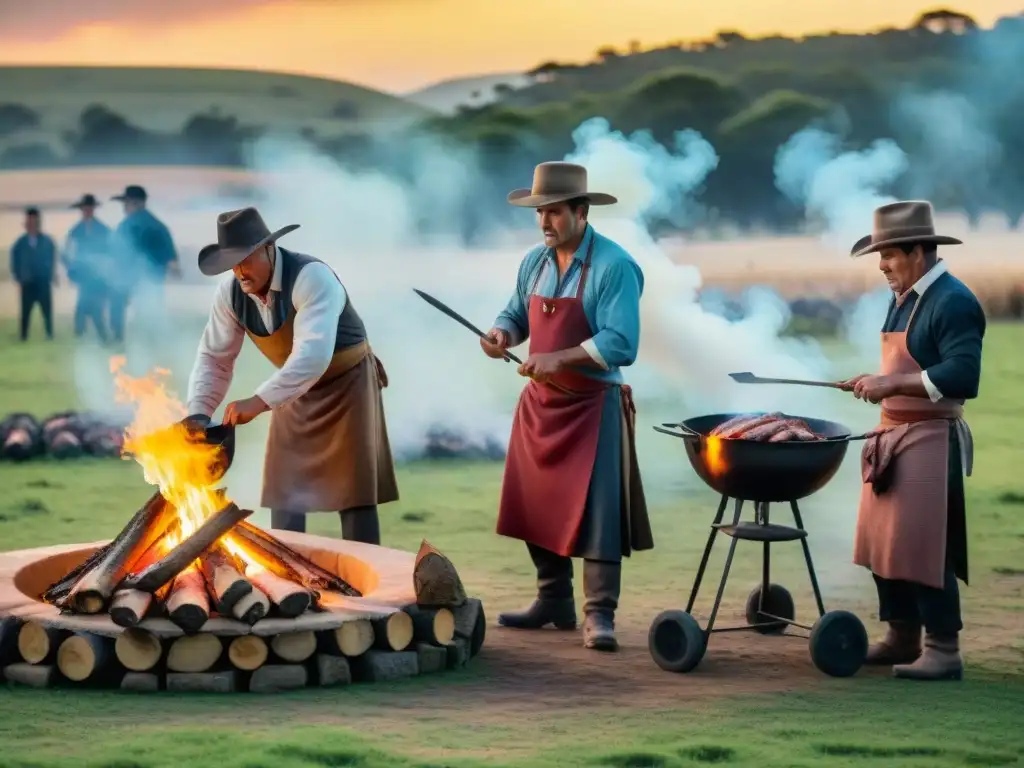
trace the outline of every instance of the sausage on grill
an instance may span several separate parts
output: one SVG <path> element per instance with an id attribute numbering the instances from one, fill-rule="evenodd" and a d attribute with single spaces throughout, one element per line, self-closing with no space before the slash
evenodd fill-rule
<path id="1" fill-rule="evenodd" d="M 745 438 L 750 431 L 767 424 L 781 421 L 780 415 L 772 413 L 753 417 L 736 425 L 722 434 L 723 437 L 730 438 Z"/>
<path id="2" fill-rule="evenodd" d="M 742 439 L 747 440 L 765 442 L 777 434 L 782 433 L 790 429 L 790 425 L 784 420 L 776 419 L 766 423 L 755 427 L 749 430 L 742 435 Z"/>

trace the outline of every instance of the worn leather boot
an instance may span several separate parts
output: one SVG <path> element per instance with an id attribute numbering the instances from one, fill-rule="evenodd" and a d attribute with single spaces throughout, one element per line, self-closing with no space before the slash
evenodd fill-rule
<path id="1" fill-rule="evenodd" d="M 922 629 L 920 625 L 908 622 L 890 622 L 888 631 L 883 639 L 869 647 L 865 664 L 869 665 L 886 666 L 912 663 L 920 657 L 922 647 L 921 643 Z"/>
<path id="2" fill-rule="evenodd" d="M 614 632 L 614 617 L 620 591 L 621 573 L 621 562 L 585 560 L 584 565 L 584 588 L 586 599 L 584 607 L 585 617 L 583 631 L 584 648 L 608 652 L 618 651 L 618 644 Z"/>
<path id="3" fill-rule="evenodd" d="M 524 611 L 503 613 L 499 615 L 498 620 L 499 625 L 510 628 L 521 629 L 541 629 L 551 623 L 557 630 L 576 630 L 577 622 L 574 598 L 547 598 L 539 597 Z"/>
<path id="4" fill-rule="evenodd" d="M 893 673 L 896 678 L 919 680 L 962 680 L 964 667 L 963 660 L 959 651 L 958 635 L 944 637 L 928 634 L 925 637 L 923 654 L 913 663 L 893 666 Z"/>

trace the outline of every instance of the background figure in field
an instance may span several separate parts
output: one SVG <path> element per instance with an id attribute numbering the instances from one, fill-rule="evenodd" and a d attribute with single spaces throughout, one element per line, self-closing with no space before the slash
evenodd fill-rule
<path id="1" fill-rule="evenodd" d="M 77 285 L 78 292 L 74 314 L 74 332 L 77 338 L 84 335 L 87 321 L 91 321 L 101 342 L 106 343 L 108 339 L 105 315 L 109 297 L 111 229 L 95 217 L 95 209 L 100 204 L 92 194 L 86 194 L 71 207 L 81 210 L 81 220 L 69 230 L 62 258 L 69 280 Z"/>
<path id="2" fill-rule="evenodd" d="M 135 303 L 135 321 L 142 324 L 147 334 L 155 338 L 163 328 L 166 315 L 164 290 L 167 274 L 180 275 L 180 267 L 175 246 L 169 229 L 147 209 L 148 194 L 142 186 L 129 185 L 122 194 L 111 198 L 124 203 L 125 217 L 115 231 L 115 255 L 114 281 L 111 287 L 110 314 L 111 329 L 116 341 L 124 341 L 126 313 L 130 303 Z"/>
<path id="3" fill-rule="evenodd" d="M 20 288 L 20 340 L 27 341 L 31 310 L 37 303 L 43 315 L 45 332 L 48 339 L 53 339 L 52 302 L 52 287 L 56 282 L 56 246 L 53 240 L 41 231 L 41 216 L 38 208 L 30 207 L 25 210 L 24 233 L 13 245 L 10 252 L 10 274 Z"/>

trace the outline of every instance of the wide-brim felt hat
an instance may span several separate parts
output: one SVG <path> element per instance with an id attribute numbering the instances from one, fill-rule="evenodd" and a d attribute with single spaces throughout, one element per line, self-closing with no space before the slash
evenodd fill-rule
<path id="1" fill-rule="evenodd" d="M 588 191 L 587 169 L 580 165 L 564 162 L 544 162 L 535 167 L 531 189 L 516 189 L 509 193 L 507 199 L 510 204 L 517 206 L 535 208 L 569 201 L 575 199 L 584 198 L 592 205 L 611 205 L 617 203 L 617 198 L 607 193 Z"/>
<path id="2" fill-rule="evenodd" d="M 269 230 L 257 209 L 252 206 L 242 209 L 226 212 L 219 215 L 217 219 L 218 242 L 206 246 L 199 252 L 198 265 L 200 272 L 208 276 L 220 274 L 231 270 L 251 254 L 262 247 L 299 228 L 297 224 L 288 225 L 274 231 Z"/>
<path id="3" fill-rule="evenodd" d="M 79 209 L 85 207 L 99 207 L 101 204 L 93 194 L 87 193 L 82 196 L 77 202 L 73 203 L 70 207 L 75 209 Z"/>
<path id="4" fill-rule="evenodd" d="M 889 204 L 877 208 L 874 213 L 874 224 L 872 233 L 861 238 L 851 249 L 851 257 L 858 257 L 890 247 L 910 243 L 927 243 L 951 245 L 962 244 L 962 241 L 954 237 L 937 234 L 934 225 L 933 205 L 925 201 L 903 201 Z"/>

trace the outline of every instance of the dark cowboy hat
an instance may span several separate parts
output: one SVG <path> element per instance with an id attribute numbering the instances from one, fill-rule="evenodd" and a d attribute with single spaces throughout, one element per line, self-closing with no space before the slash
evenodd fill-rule
<path id="1" fill-rule="evenodd" d="M 72 208 L 97 207 L 101 204 L 93 194 L 87 193 L 82 196 L 79 200 L 70 206 Z"/>
<path id="2" fill-rule="evenodd" d="M 903 201 L 885 205 L 875 209 L 873 232 L 855 243 L 850 256 L 858 257 L 893 246 L 910 243 L 962 244 L 962 241 L 954 237 L 936 234 L 933 221 L 933 209 L 930 203 L 923 201 Z"/>
<path id="3" fill-rule="evenodd" d="M 218 242 L 205 247 L 199 252 L 198 263 L 200 271 L 205 275 L 212 276 L 231 270 L 252 253 L 267 244 L 274 242 L 282 236 L 299 228 L 298 224 L 288 225 L 271 233 L 256 208 L 248 207 L 243 209 L 226 212 L 219 215 L 217 219 Z"/>
<path id="4" fill-rule="evenodd" d="M 588 191 L 586 168 L 580 165 L 563 162 L 544 162 L 535 167 L 532 189 L 517 189 L 508 194 L 507 201 L 514 206 L 537 208 L 579 198 L 585 198 L 591 205 L 612 205 L 618 201 L 615 197 L 608 194 Z"/>
<path id="5" fill-rule="evenodd" d="M 110 199 L 117 201 L 122 201 L 131 200 L 144 202 L 149 198 L 146 191 L 143 187 L 136 185 L 129 185 L 121 195 L 114 196 Z"/>

